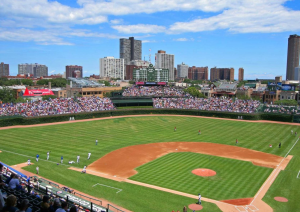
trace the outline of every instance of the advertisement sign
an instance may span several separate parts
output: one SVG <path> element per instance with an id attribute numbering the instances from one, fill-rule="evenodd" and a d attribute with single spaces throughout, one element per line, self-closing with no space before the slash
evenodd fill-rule
<path id="1" fill-rule="evenodd" d="M 283 84 L 282 83 L 281 90 L 286 91 L 295 91 L 295 85 L 287 84 Z"/>

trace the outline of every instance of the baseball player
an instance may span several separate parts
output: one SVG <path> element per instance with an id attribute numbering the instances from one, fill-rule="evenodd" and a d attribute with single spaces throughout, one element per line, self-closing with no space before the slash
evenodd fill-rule
<path id="1" fill-rule="evenodd" d="M 199 129 L 198 134 L 199 135 L 201 135 L 201 131 Z"/>
<path id="2" fill-rule="evenodd" d="M 91 153 L 88 153 L 88 158 L 86 159 L 90 159 Z"/>
<path id="3" fill-rule="evenodd" d="M 47 160 L 49 160 L 50 152 L 48 150 L 47 155 Z"/>
<path id="4" fill-rule="evenodd" d="M 77 159 L 77 163 L 79 163 L 80 156 L 78 154 Z"/>
<path id="5" fill-rule="evenodd" d="M 293 130 L 291 130 L 291 134 L 293 135 Z"/>
<path id="6" fill-rule="evenodd" d="M 174 129 L 174 132 L 176 132 L 177 128 L 176 130 L 176 126 Z"/>
<path id="7" fill-rule="evenodd" d="M 36 170 L 37 174 L 39 174 L 39 167 L 37 165 Z"/>
<path id="8" fill-rule="evenodd" d="M 98 144 L 98 140 L 96 140 L 95 142 L 96 146 Z"/>
<path id="9" fill-rule="evenodd" d="M 63 163 L 63 156 L 61 156 L 61 163 Z"/>
<path id="10" fill-rule="evenodd" d="M 30 164 L 31 166 L 31 160 L 29 158 L 27 162 L 29 166 Z"/>
<path id="11" fill-rule="evenodd" d="M 86 166 L 87 168 L 86 164 L 83 168 L 82 173 L 86 173 Z"/>
<path id="12" fill-rule="evenodd" d="M 236 146 L 238 143 L 238 139 L 236 139 Z"/>
<path id="13" fill-rule="evenodd" d="M 201 194 L 199 192 L 198 197 L 198 204 L 202 205 L 201 204 Z"/>
<path id="14" fill-rule="evenodd" d="M 36 156 L 36 160 L 38 163 L 39 158 L 39 154 L 37 154 Z"/>

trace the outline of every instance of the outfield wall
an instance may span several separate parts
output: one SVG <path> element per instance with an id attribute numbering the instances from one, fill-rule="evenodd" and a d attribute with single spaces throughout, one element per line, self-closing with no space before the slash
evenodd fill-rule
<path id="1" fill-rule="evenodd" d="M 4 119 L 0 119 L 0 127 L 19 125 L 30 125 L 46 123 L 58 122 L 69 121 L 71 116 L 78 120 L 89 119 L 105 117 L 115 116 L 134 115 L 157 114 L 167 114 L 180 115 L 203 116 L 214 117 L 234 119 L 238 119 L 239 116 L 242 116 L 244 120 L 266 120 L 286 122 L 294 122 L 294 116 L 292 115 L 281 114 L 261 113 L 249 114 L 212 111 L 189 110 L 183 109 L 154 109 L 150 108 L 148 109 L 132 109 L 120 110 L 100 111 L 88 113 L 64 114 L 60 115 L 46 116 L 25 118 L 21 117 L 10 118 Z"/>

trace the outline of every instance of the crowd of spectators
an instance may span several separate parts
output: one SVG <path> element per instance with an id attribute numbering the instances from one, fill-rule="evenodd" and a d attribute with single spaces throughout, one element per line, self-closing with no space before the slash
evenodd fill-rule
<path id="1" fill-rule="evenodd" d="M 122 95 L 128 97 L 187 97 L 191 96 L 189 94 L 184 92 L 183 89 L 180 89 L 172 87 L 164 86 L 166 87 L 160 86 L 133 86 L 128 88 L 127 88 L 123 91 Z"/>
<path id="2" fill-rule="evenodd" d="M 259 106 L 261 102 L 254 100 L 241 100 L 237 99 L 233 100 L 232 98 L 223 98 L 214 97 L 210 98 L 153 98 L 153 104 L 154 108 L 160 108 L 183 109 L 194 109 L 198 110 L 219 111 L 233 112 L 246 113 L 254 113 Z"/>
<path id="3" fill-rule="evenodd" d="M 58 196 L 52 193 L 43 194 L 33 188 L 38 186 L 38 179 L 34 177 L 25 178 L 13 172 L 7 168 L 4 169 L 3 163 L 0 163 L 0 212 L 90 212 L 90 210 L 82 206 L 75 203 L 72 204 L 65 199 Z M 92 210 L 100 212 L 100 210 L 96 208 Z M 18 183 L 14 183 L 15 180 Z"/>
<path id="4" fill-rule="evenodd" d="M 276 105 L 272 105 L 268 104 L 264 106 L 263 112 L 268 113 L 272 113 L 289 114 L 297 114 L 298 112 L 297 107 L 293 106 L 288 106 Z"/>
<path id="5" fill-rule="evenodd" d="M 80 97 L 76 99 L 72 98 L 60 98 L 45 100 L 43 101 L 41 100 L 33 102 L 12 104 L 8 103 L 4 104 L 0 104 L 0 116 L 7 116 L 20 115 L 26 117 L 39 116 L 43 116 L 61 114 L 68 114 L 84 112 L 89 112 L 107 110 L 114 110 L 115 108 L 113 104 L 109 98 L 91 97 Z"/>

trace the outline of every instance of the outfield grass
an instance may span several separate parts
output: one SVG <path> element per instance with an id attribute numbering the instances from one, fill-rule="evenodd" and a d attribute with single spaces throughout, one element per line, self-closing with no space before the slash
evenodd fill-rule
<path id="1" fill-rule="evenodd" d="M 224 200 L 224 191 L 226 191 L 226 199 L 246 198 L 253 197 L 267 178 L 271 173 L 273 169 L 256 166 L 249 162 L 238 160 L 194 153 L 186 152 L 181 152 L 179 153 L 173 153 L 169 154 L 137 168 L 138 174 L 134 175 L 130 179 L 150 184 L 196 195 L 200 193 L 204 196 L 213 199 L 220 200 Z M 201 177 L 193 174 L 191 171 L 198 168 L 205 168 L 214 170 L 217 174 L 211 177 Z"/>
<path id="2" fill-rule="evenodd" d="M 74 166 L 82 168 L 83 166 L 92 162 L 112 151 L 126 146 L 149 143 L 176 141 L 211 142 L 231 145 L 235 145 L 235 140 L 239 139 L 239 146 L 278 155 L 284 156 L 292 146 L 297 137 L 290 134 L 291 130 L 300 132 L 297 126 L 263 123 L 252 123 L 222 120 L 187 117 L 140 117 L 122 118 L 76 123 L 38 127 L 1 130 L 0 149 L 24 155 L 22 156 L 5 152 L 0 153 L 0 160 L 11 165 L 26 161 L 30 156 L 33 162 L 36 154 L 40 154 L 40 174 L 47 178 L 88 193 L 97 197 L 101 197 L 134 211 L 165 211 L 179 209 L 193 200 L 139 186 L 124 183 L 120 183 L 89 175 L 81 175 L 75 171 L 67 170 L 68 166 L 57 166 L 55 162 L 60 162 L 60 158 L 63 154 L 65 163 L 69 160 L 76 160 L 77 155 L 81 155 L 80 164 L 74 164 Z M 111 186 L 124 188 L 124 195 L 120 195 L 105 188 L 93 189 L 90 184 L 100 182 Z M 281 174 L 285 180 L 290 181 L 286 186 L 297 185 L 295 179 L 290 177 L 284 170 Z M 232 190 L 224 189 L 218 199 L 232 199 Z M 295 202 L 288 201 L 281 211 L 286 211 L 290 208 L 295 208 Z M 287 193 L 287 198 L 291 199 L 299 197 L 297 190 Z M 210 211 L 218 211 L 214 205 L 206 203 Z M 51 151 L 50 156 L 50 161 L 44 161 L 47 151 Z M 24 168 L 34 172 L 35 165 Z M 231 171 L 238 176 L 241 170 L 235 169 Z M 87 160 L 87 152 L 92 152 L 91 160 Z M 300 155 L 300 150 L 296 148 L 291 152 Z M 245 191 L 244 196 L 250 195 L 255 191 Z M 279 189 L 281 185 L 275 183 L 273 190 Z M 296 167 L 298 163 L 290 169 L 295 172 Z M 277 147 L 279 142 L 283 143 L 281 148 Z M 95 143 L 96 139 L 100 140 L 96 147 Z M 198 136 L 199 128 L 203 134 Z M 273 148 L 269 148 L 269 144 L 273 144 Z M 272 193 L 267 193 L 271 196 L 276 194 Z M 176 125 L 176 134 L 173 130 Z M 269 198 L 267 202 L 273 203 Z"/>

